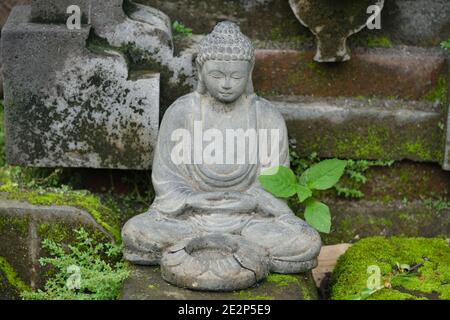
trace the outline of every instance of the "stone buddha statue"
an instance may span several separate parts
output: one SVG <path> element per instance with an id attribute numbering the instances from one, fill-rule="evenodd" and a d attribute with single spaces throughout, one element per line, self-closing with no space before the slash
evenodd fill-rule
<path id="1" fill-rule="evenodd" d="M 316 267 L 321 244 L 320 236 L 315 230 L 293 213 L 284 200 L 278 199 L 264 190 L 256 179 L 266 169 L 279 166 L 289 166 L 289 150 L 286 124 L 278 110 L 268 102 L 254 93 L 252 82 L 252 72 L 255 61 L 254 49 L 250 40 L 242 34 L 238 26 L 231 22 L 221 22 L 201 42 L 197 61 L 199 83 L 196 91 L 180 98 L 166 111 L 161 125 L 153 165 L 152 179 L 156 197 L 148 212 L 137 216 L 128 221 L 122 231 L 125 258 L 133 263 L 143 265 L 160 265 L 164 279 L 178 286 L 201 290 L 231 290 L 242 289 L 253 285 L 265 277 L 269 272 L 286 273 L 301 273 Z M 241 143 L 233 144 L 237 139 L 241 139 Z"/>

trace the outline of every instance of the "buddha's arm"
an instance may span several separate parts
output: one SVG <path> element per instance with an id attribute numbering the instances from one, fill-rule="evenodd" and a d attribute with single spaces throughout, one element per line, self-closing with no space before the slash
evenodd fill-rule
<path id="1" fill-rule="evenodd" d="M 263 117 L 261 117 L 264 121 L 268 120 L 272 121 L 268 124 L 263 123 L 260 127 L 269 129 L 272 127 L 279 129 L 280 136 L 279 149 L 279 156 L 278 161 L 267 164 L 260 170 L 263 171 L 272 167 L 281 166 L 290 167 L 289 148 L 289 144 L 287 127 L 284 119 L 278 111 L 274 111 L 274 107 L 265 110 L 267 114 Z M 287 214 L 293 214 L 292 211 L 287 204 L 285 200 L 277 198 L 263 189 L 257 180 L 255 182 L 248 192 L 250 194 L 256 199 L 257 205 L 257 210 L 271 216 L 279 216 Z"/>
<path id="2" fill-rule="evenodd" d="M 186 179 L 185 166 L 175 164 L 170 154 L 177 142 L 172 140 L 172 134 L 177 130 L 182 129 L 186 126 L 185 121 L 186 115 L 183 113 L 189 110 L 189 99 L 179 99 L 168 109 L 161 124 L 156 147 L 154 151 L 154 159 L 152 169 L 152 180 L 156 196 L 151 208 L 168 215 L 175 215 L 182 214 L 188 206 L 187 200 L 193 193 L 192 186 Z"/>

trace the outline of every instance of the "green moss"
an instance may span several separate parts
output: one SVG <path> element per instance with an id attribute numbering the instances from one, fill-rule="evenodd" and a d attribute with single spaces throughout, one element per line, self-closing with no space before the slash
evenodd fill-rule
<path id="1" fill-rule="evenodd" d="M 429 93 L 424 96 L 424 100 L 426 101 L 433 102 L 438 102 L 443 106 L 447 105 L 448 97 L 448 79 L 446 75 L 441 75 L 435 88 L 430 91 Z"/>
<path id="2" fill-rule="evenodd" d="M 31 290 L 29 286 L 19 277 L 13 267 L 9 264 L 5 258 L 0 256 L 0 270 L 5 276 L 9 284 L 10 284 L 20 292 L 24 291 L 28 291 Z"/>
<path id="3" fill-rule="evenodd" d="M 367 300 L 421 300 L 423 299 L 410 294 L 401 292 L 397 290 L 391 289 L 393 290 L 383 289 L 376 292 L 367 298 Z"/>
<path id="4" fill-rule="evenodd" d="M 298 285 L 299 283 L 298 279 L 294 276 L 290 275 L 278 274 L 270 274 L 266 279 L 268 283 L 272 283 L 278 285 L 276 286 L 284 287 L 288 286 L 292 284 L 296 284 Z"/>
<path id="5" fill-rule="evenodd" d="M 433 159 L 433 155 L 431 154 L 430 150 L 427 150 L 420 142 L 417 142 L 413 143 L 406 143 L 402 146 L 407 153 L 415 155 L 422 159 Z"/>
<path id="6" fill-rule="evenodd" d="M 390 39 L 387 37 L 372 37 L 368 39 L 368 47 L 392 47 L 392 43 Z"/>
<path id="7" fill-rule="evenodd" d="M 243 290 L 238 292 L 239 298 L 242 300 L 274 300 L 274 298 L 270 296 L 262 295 L 256 295 L 249 291 Z"/>
<path id="8" fill-rule="evenodd" d="M 419 137 L 413 138 L 409 141 L 404 143 L 393 141 L 392 132 L 389 132 L 388 128 L 379 127 L 369 127 L 364 135 L 357 131 L 346 130 L 340 133 L 339 140 L 335 141 L 336 154 L 352 155 L 352 157 L 360 159 L 390 159 L 397 158 L 401 155 L 412 159 L 416 159 L 421 161 L 440 162 L 443 156 L 441 148 L 435 148 L 435 146 L 430 144 L 433 140 L 428 138 L 425 142 Z M 313 142 L 314 149 L 319 150 L 323 149 L 323 145 L 327 145 L 332 142 L 323 143 L 319 137 L 317 143 Z M 442 137 L 441 133 L 436 138 L 438 142 Z"/>
<path id="9" fill-rule="evenodd" d="M 266 279 L 267 283 L 274 284 L 278 289 L 285 288 L 290 286 L 297 287 L 301 291 L 301 295 L 303 298 L 303 300 L 313 300 L 310 293 L 310 289 L 315 290 L 315 284 L 310 281 L 311 279 L 306 278 L 302 280 L 298 279 L 299 275 L 296 276 L 292 275 L 280 274 L 270 273 Z"/>
<path id="10" fill-rule="evenodd" d="M 365 239 L 360 241 L 352 247 L 339 259 L 331 278 L 332 299 L 347 299 L 360 293 L 367 285 L 368 276 L 367 271 L 368 266 L 379 266 L 381 273 L 381 284 L 387 284 L 393 289 L 385 289 L 370 298 L 385 298 L 394 297 L 411 298 L 404 294 L 400 295 L 397 291 L 406 293 L 415 297 L 421 297 L 425 294 L 434 294 L 440 299 L 450 299 L 450 248 L 448 242 L 442 239 L 408 238 L 395 237 L 391 238 L 374 237 Z M 405 274 L 399 274 L 396 270 L 396 263 L 418 266 L 417 273 Z"/>
<path id="11" fill-rule="evenodd" d="M 346 132 L 342 139 L 338 141 L 337 146 L 336 144 L 337 153 L 348 153 L 350 149 L 352 153 L 354 153 L 357 158 L 372 158 L 377 155 L 381 155 L 385 154 L 385 146 L 384 142 L 390 134 L 385 129 L 378 127 L 372 127 L 367 129 L 367 134 L 363 136 L 357 133 Z"/>
<path id="12" fill-rule="evenodd" d="M 37 229 L 38 235 L 40 239 L 46 239 L 51 240 L 57 243 L 72 243 L 76 242 L 76 235 L 74 231 L 78 228 L 85 228 L 85 225 L 71 225 L 55 222 L 51 224 L 43 223 L 39 224 Z M 90 235 L 97 241 L 102 241 L 107 242 L 108 240 L 104 234 L 99 231 L 92 228 L 86 228 Z"/>
<path id="13" fill-rule="evenodd" d="M 384 48 L 388 47 L 392 47 L 392 43 L 390 39 L 388 37 L 384 36 L 371 36 L 367 38 L 367 47 L 371 48 L 378 47 L 384 47 Z"/>
<path id="14" fill-rule="evenodd" d="M 450 50 L 450 39 L 443 41 L 440 43 L 441 48 L 445 50 Z"/>
<path id="15" fill-rule="evenodd" d="M 21 218 L 13 216 L 4 215 L 0 215 L 0 233 L 4 232 L 5 228 L 12 228 L 16 231 L 14 232 L 19 232 L 21 235 L 26 236 L 28 235 L 29 226 L 29 222 L 27 218 Z"/>

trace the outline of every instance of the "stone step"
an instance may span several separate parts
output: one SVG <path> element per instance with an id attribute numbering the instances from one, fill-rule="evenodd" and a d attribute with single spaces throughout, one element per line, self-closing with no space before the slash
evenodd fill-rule
<path id="1" fill-rule="evenodd" d="M 406 199 L 402 200 L 389 200 L 388 198 L 383 201 L 357 200 L 333 199 L 325 197 L 319 198 L 330 207 L 332 219 L 332 231 L 328 234 L 322 234 L 322 240 L 324 244 L 329 245 L 343 243 L 352 243 L 360 239 L 368 237 L 376 236 L 391 237 L 389 236 L 430 237 L 448 237 L 450 226 L 450 209 L 447 198 L 421 201 L 417 200 L 411 201 Z M 304 208 L 300 206 L 296 205 L 292 209 L 301 217 L 303 216 Z"/>
<path id="2" fill-rule="evenodd" d="M 428 97 L 448 79 L 448 67 L 447 56 L 441 50 L 402 46 L 397 47 L 373 49 L 356 48 L 352 53 L 352 59 L 344 63 L 337 63 L 331 64 L 314 62 L 313 58 L 315 54 L 315 50 L 257 50 L 257 60 L 253 77 L 257 91 L 267 95 L 308 95 L 326 97 L 338 97 L 342 96 L 355 97 L 361 96 L 366 97 L 392 97 L 409 100 L 422 100 Z"/>
<path id="3" fill-rule="evenodd" d="M 125 282 L 121 294 L 120 300 L 318 300 L 318 295 L 317 290 L 311 273 L 292 275 L 287 275 L 273 274 L 261 283 L 255 287 L 245 290 L 233 292 L 209 292 L 195 291 L 179 288 L 169 284 L 162 279 L 159 267 L 148 267 L 134 266 L 130 276 Z"/>
<path id="4" fill-rule="evenodd" d="M 296 140 L 299 154 L 305 157 L 316 151 L 320 157 L 336 157 L 350 159 L 361 159 L 408 160 L 431 162 L 442 164 L 444 151 L 443 142 L 445 138 L 445 125 L 447 117 L 445 110 L 437 103 L 422 101 L 412 101 L 392 99 L 358 98 L 323 98 L 292 96 L 268 96 L 274 105 L 278 107 L 286 119 L 290 136 Z"/>

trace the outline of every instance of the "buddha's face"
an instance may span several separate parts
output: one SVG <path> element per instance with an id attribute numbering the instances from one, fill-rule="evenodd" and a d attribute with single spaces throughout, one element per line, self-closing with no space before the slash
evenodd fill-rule
<path id="1" fill-rule="evenodd" d="M 201 72 L 201 77 L 207 89 L 212 96 L 222 102 L 229 103 L 236 101 L 246 90 L 248 82 L 250 77 L 251 67 L 250 63 L 246 61 L 220 61 L 212 60 L 204 62 Z"/>

